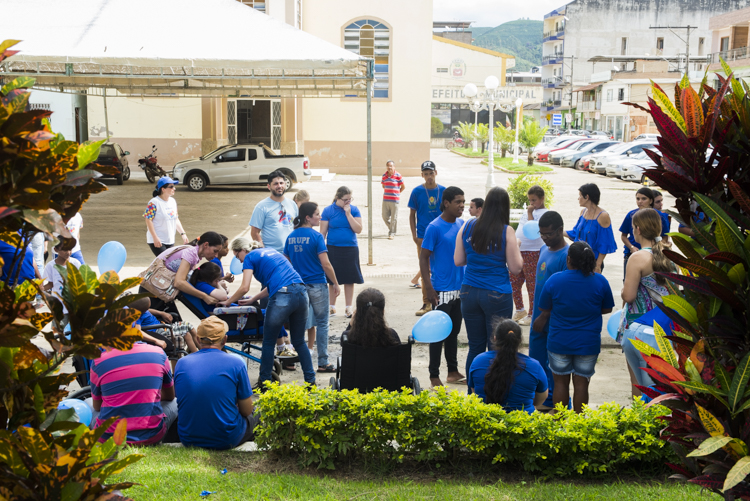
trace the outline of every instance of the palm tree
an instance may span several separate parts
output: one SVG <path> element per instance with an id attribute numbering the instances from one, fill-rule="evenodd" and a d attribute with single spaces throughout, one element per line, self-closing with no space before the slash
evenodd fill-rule
<path id="1" fill-rule="evenodd" d="M 464 147 L 470 147 L 470 143 L 475 139 L 474 125 L 470 123 L 466 122 L 459 122 L 459 126 L 455 128 L 464 141 Z"/>
<path id="2" fill-rule="evenodd" d="M 533 150 L 543 139 L 548 127 L 540 128 L 538 122 L 534 121 L 524 123 L 520 131 L 519 142 L 528 150 L 528 164 L 529 166 L 533 165 Z"/>
<path id="3" fill-rule="evenodd" d="M 511 149 L 514 141 L 514 131 L 512 128 L 503 126 L 500 122 L 496 122 L 496 127 L 493 132 L 494 139 L 501 149 L 501 156 L 503 159 L 506 155 L 506 152 Z"/>
<path id="4" fill-rule="evenodd" d="M 476 135 L 477 139 L 481 144 L 482 150 L 481 152 L 484 153 L 485 149 L 485 145 L 489 139 L 489 129 L 488 125 L 484 124 L 477 124 L 477 131 Z"/>

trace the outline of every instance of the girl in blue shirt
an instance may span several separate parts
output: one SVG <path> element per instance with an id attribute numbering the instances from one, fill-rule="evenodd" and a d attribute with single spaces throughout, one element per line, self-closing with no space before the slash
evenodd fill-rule
<path id="1" fill-rule="evenodd" d="M 487 403 L 500 404 L 507 411 L 522 410 L 530 414 L 535 411 L 535 407 L 541 405 L 547 397 L 548 391 L 546 375 L 538 361 L 518 352 L 522 337 L 521 326 L 508 318 L 498 323 L 493 334 L 493 350 L 483 353 L 476 357 L 472 363 L 468 381 L 469 388 Z"/>
<path id="2" fill-rule="evenodd" d="M 593 183 L 583 184 L 579 189 L 578 203 L 583 209 L 573 230 L 565 231 L 565 236 L 574 242 L 583 241 L 589 244 L 594 253 L 595 259 L 595 273 L 601 273 L 603 269 L 603 263 L 606 255 L 617 251 L 616 244 L 609 214 L 598 206 L 600 199 L 600 191 L 597 185 Z"/>
<path id="3" fill-rule="evenodd" d="M 327 238 L 328 255 L 339 283 L 344 285 L 345 300 L 346 306 L 345 312 L 346 318 L 352 318 L 352 307 L 354 284 L 363 284 L 363 280 L 359 262 L 359 251 L 357 241 L 357 234 L 361 233 L 363 227 L 360 210 L 352 204 L 352 192 L 347 186 L 340 186 L 337 191 L 332 204 L 323 210 L 320 225 L 320 233 Z M 329 281 L 330 311 L 331 316 L 336 315 L 336 296 L 333 283 Z"/>
<path id="4" fill-rule="evenodd" d="M 224 289 L 220 287 L 220 282 L 223 278 L 221 269 L 213 262 L 204 262 L 198 269 L 194 270 L 191 276 L 190 281 L 194 288 L 203 293 L 214 298 L 218 301 L 225 301 L 227 298 L 227 293 Z M 200 297 L 201 304 L 206 312 L 210 315 L 213 311 L 216 305 L 214 304 L 208 304 Z"/>
<path id="5" fill-rule="evenodd" d="M 508 272 L 517 275 L 522 271 L 523 262 L 514 230 L 509 226 L 510 202 L 507 191 L 496 186 L 489 191 L 485 200 L 481 217 L 469 220 L 462 228 L 457 235 L 454 261 L 456 266 L 466 266 L 463 282 L 460 293 L 461 310 L 466 327 L 469 347 L 465 369 L 468 372 L 475 357 L 489 348 L 495 318 L 510 318 L 513 312 L 512 291 Z"/>
<path id="6" fill-rule="evenodd" d="M 624 247 L 623 281 L 626 274 L 627 264 L 630 257 L 633 253 L 638 251 L 641 247 L 634 236 L 632 219 L 634 214 L 641 209 L 648 208 L 654 208 L 655 202 L 655 196 L 653 191 L 646 187 L 642 187 L 636 193 L 636 200 L 637 208 L 628 212 L 623 221 L 620 227 L 621 237 Z"/>

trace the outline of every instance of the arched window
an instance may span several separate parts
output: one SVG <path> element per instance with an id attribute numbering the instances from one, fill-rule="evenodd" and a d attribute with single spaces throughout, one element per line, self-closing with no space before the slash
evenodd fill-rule
<path id="1" fill-rule="evenodd" d="M 374 98 L 389 98 L 389 76 L 390 38 L 390 29 L 379 21 L 363 19 L 352 23 L 344 29 L 344 48 L 364 57 L 375 58 L 374 69 L 375 74 L 374 93 Z"/>

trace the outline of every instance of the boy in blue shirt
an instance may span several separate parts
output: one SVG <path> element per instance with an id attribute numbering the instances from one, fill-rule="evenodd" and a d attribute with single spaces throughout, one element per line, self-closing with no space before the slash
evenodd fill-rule
<path id="1" fill-rule="evenodd" d="M 467 379 L 458 371 L 457 350 L 457 337 L 461 327 L 462 319 L 459 295 L 464 275 L 464 267 L 455 266 L 454 257 L 457 236 L 464 222 L 460 217 L 463 213 L 465 203 L 464 192 L 459 188 L 452 186 L 443 190 L 441 205 L 442 213 L 427 226 L 422 243 L 420 257 L 420 270 L 423 282 L 423 292 L 430 307 L 443 311 L 449 315 L 452 321 L 453 327 L 448 337 L 443 341 L 431 343 L 429 353 L 429 367 L 431 386 L 443 386 L 439 374 L 440 361 L 443 345 L 445 343 L 445 356 L 448 367 L 447 382 L 452 383 L 464 383 Z"/>
<path id="2" fill-rule="evenodd" d="M 421 174 L 426 183 L 415 188 L 411 193 L 408 204 L 410 211 L 409 221 L 413 239 L 417 246 L 418 258 L 421 252 L 424 233 L 428 225 L 441 214 L 440 205 L 444 188 L 436 183 L 437 170 L 434 162 L 428 160 L 421 165 Z M 421 309 L 415 313 L 418 317 L 432 309 L 432 305 L 428 302 L 423 290 L 423 304 Z M 413 288 L 420 288 L 419 280 L 422 275 L 420 270 L 411 281 Z"/>

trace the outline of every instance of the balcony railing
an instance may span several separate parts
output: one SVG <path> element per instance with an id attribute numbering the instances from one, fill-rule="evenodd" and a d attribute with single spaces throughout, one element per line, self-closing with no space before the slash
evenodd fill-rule
<path id="1" fill-rule="evenodd" d="M 552 77 L 550 78 L 542 79 L 542 84 L 544 88 L 554 88 L 557 86 L 562 85 L 563 81 L 564 80 L 560 77 Z"/>
<path id="2" fill-rule="evenodd" d="M 558 39 L 564 36 L 564 30 L 552 30 L 547 32 L 543 32 L 543 40 L 545 40 L 551 38 L 558 38 Z"/>
<path id="3" fill-rule="evenodd" d="M 714 53 L 709 56 L 709 64 L 714 63 L 719 63 L 721 58 L 728 62 L 737 60 L 746 59 L 750 57 L 748 53 L 749 49 L 748 47 L 740 47 L 735 49 L 724 51 Z"/>
<path id="4" fill-rule="evenodd" d="M 548 56 L 543 56 L 543 64 L 555 64 L 562 61 L 563 55 L 562 53 L 554 53 L 556 54 L 546 55 Z"/>
<path id="5" fill-rule="evenodd" d="M 598 101 L 583 101 L 578 104 L 578 111 L 593 111 L 601 109 L 601 103 Z"/>

